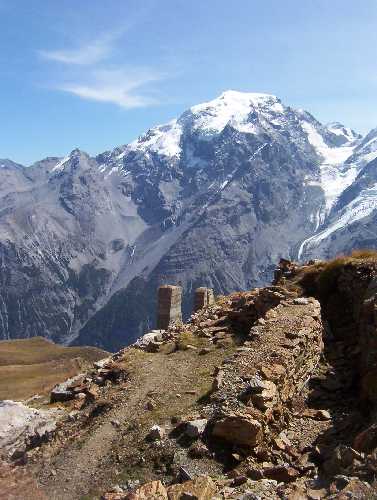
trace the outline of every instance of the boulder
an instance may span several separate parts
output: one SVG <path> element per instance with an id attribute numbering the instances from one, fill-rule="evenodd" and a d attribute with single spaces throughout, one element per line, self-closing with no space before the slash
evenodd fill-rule
<path id="1" fill-rule="evenodd" d="M 210 453 L 207 447 L 204 443 L 200 441 L 195 441 L 190 447 L 188 453 L 190 457 L 195 459 L 202 458 L 206 456 L 210 456 Z"/>
<path id="2" fill-rule="evenodd" d="M 309 302 L 308 298 L 302 297 L 298 297 L 293 300 L 293 303 L 296 305 L 307 305 Z"/>
<path id="3" fill-rule="evenodd" d="M 120 364 L 116 363 L 112 363 L 103 369 L 99 370 L 98 376 L 103 378 L 105 381 L 108 380 L 115 384 L 123 382 L 128 377 L 128 373 Z"/>
<path id="4" fill-rule="evenodd" d="M 315 409 L 306 409 L 301 413 L 297 415 L 299 416 L 311 418 L 315 420 L 331 420 L 331 416 L 329 412 L 327 410 Z"/>
<path id="5" fill-rule="evenodd" d="M 176 484 L 171 486 L 167 488 L 168 500 L 182 500 L 185 498 L 191 498 L 197 500 L 212 500 L 216 493 L 217 489 L 215 484 L 212 479 L 208 476 L 200 476 L 193 480 L 185 482 L 181 484 Z"/>
<path id="6" fill-rule="evenodd" d="M 68 379 L 62 383 L 55 385 L 51 392 L 50 397 L 50 403 L 59 402 L 63 402 L 68 401 L 74 399 L 76 391 L 74 391 L 74 388 L 82 383 L 84 377 L 83 373 L 74 377 Z"/>
<path id="7" fill-rule="evenodd" d="M 207 419 L 197 419 L 199 420 L 188 421 L 186 424 L 185 432 L 187 436 L 194 439 L 200 437 L 203 433 L 206 427 L 207 423 Z"/>
<path id="8" fill-rule="evenodd" d="M 157 425 L 153 425 L 150 430 L 147 437 L 148 437 L 149 440 L 153 441 L 162 440 L 165 435 L 165 431 L 161 427 Z"/>
<path id="9" fill-rule="evenodd" d="M 247 404 L 251 402 L 254 406 L 260 410 L 265 410 L 269 408 L 273 405 L 276 400 L 278 394 L 276 385 L 271 381 L 267 380 L 263 380 L 260 376 L 257 375 L 250 378 L 248 385 L 244 391 L 240 395 L 240 399 Z"/>
<path id="10" fill-rule="evenodd" d="M 42 442 L 48 440 L 54 432 L 56 428 L 57 411 L 47 411 L 37 410 L 24 405 L 22 403 L 9 400 L 0 401 L 0 448 L 10 456 L 15 458 L 22 455 L 27 449 L 37 446 Z"/>
<path id="11" fill-rule="evenodd" d="M 231 414 L 215 422 L 212 432 L 213 436 L 221 438 L 231 443 L 249 447 L 253 447 L 257 445 L 261 442 L 263 435 L 262 425 L 256 420 L 247 415 L 237 414 Z"/>
<path id="12" fill-rule="evenodd" d="M 254 406 L 261 410 L 265 410 L 273 406 L 277 396 L 277 388 L 275 384 L 271 381 L 264 381 L 262 390 L 254 393 L 251 393 L 250 397 L 250 401 L 254 404 Z"/>
<path id="13" fill-rule="evenodd" d="M 112 361 L 112 360 L 111 356 L 102 359 L 95 362 L 94 363 L 94 367 L 97 369 L 101 369 L 106 368 L 104 367 Z"/>
<path id="14" fill-rule="evenodd" d="M 154 341 L 155 340 L 148 342 L 145 347 L 145 351 L 151 353 L 155 353 L 159 352 L 160 347 L 164 344 L 162 343 L 164 342 Z"/>
<path id="15" fill-rule="evenodd" d="M 266 478 L 275 480 L 279 482 L 289 482 L 295 480 L 300 474 L 298 470 L 294 468 L 287 465 L 280 466 L 276 466 L 267 468 L 263 470 L 263 476 Z"/>
<path id="16" fill-rule="evenodd" d="M 134 491 L 122 497 L 126 500 L 168 500 L 167 490 L 161 482 L 162 481 L 153 481 L 148 483 L 147 483 L 138 488 Z"/>
<path id="17" fill-rule="evenodd" d="M 366 499 L 370 498 L 371 499 L 376 497 L 376 493 L 374 489 L 368 483 L 364 482 L 357 478 L 351 478 L 347 485 L 343 488 L 335 498 L 341 500 L 345 500 L 350 498 L 357 499 Z"/>

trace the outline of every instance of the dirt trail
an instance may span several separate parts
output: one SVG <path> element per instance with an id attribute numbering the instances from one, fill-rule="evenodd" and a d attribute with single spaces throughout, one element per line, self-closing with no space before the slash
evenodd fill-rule
<path id="1" fill-rule="evenodd" d="M 75 441 L 54 442 L 44 459 L 32 468 L 42 489 L 50 500 L 71 500 L 83 498 L 94 498 L 105 489 L 130 476 L 136 456 L 143 448 L 143 441 L 151 426 L 156 423 L 166 423 L 171 416 L 182 415 L 199 410 L 197 400 L 207 392 L 211 386 L 213 370 L 230 351 L 221 349 L 214 351 L 206 355 L 203 368 L 203 357 L 198 355 L 197 351 L 180 351 L 170 355 L 158 353 L 150 354 L 132 349 L 128 355 L 130 380 L 113 389 L 113 407 L 106 414 L 96 417 L 95 425 L 91 424 L 86 431 L 80 430 Z M 147 400 L 153 400 L 155 408 L 151 411 L 146 409 Z M 139 470 L 135 476 L 139 478 L 143 471 Z M 190 395 L 186 391 L 196 393 Z"/>

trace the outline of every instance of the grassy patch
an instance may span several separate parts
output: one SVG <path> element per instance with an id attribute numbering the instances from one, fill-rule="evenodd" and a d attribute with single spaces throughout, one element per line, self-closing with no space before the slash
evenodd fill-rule
<path id="1" fill-rule="evenodd" d="M 335 289 L 337 285 L 337 279 L 340 273 L 345 266 L 360 264 L 364 262 L 369 263 L 377 263 L 377 250 L 362 249 L 360 250 L 355 250 L 349 255 L 341 255 L 329 261 L 321 261 L 315 264 L 302 268 L 294 281 L 301 286 L 305 294 L 315 296 L 323 300 L 327 300 L 331 294 Z"/>
<path id="2" fill-rule="evenodd" d="M 198 348 L 207 346 L 208 345 L 208 341 L 204 338 L 199 337 L 195 335 L 190 332 L 182 332 L 179 337 L 179 338 L 177 342 L 177 346 L 178 350 L 187 350 L 188 346 L 190 345 Z"/>
<path id="3" fill-rule="evenodd" d="M 104 357 L 109 356 L 107 352 L 94 347 L 67 347 L 53 343 L 42 337 L 35 337 L 28 339 L 20 339 L 8 341 L 0 341 L 0 366 L 17 365 L 27 365 L 47 362 L 55 360 L 71 359 L 80 357 L 89 361 L 95 361 Z"/>
<path id="4" fill-rule="evenodd" d="M 0 342 L 0 399 L 9 399 L 22 400 L 37 394 L 47 394 L 54 385 L 85 370 L 96 360 L 106 357 L 108 353 L 99 349 L 91 347 L 66 347 L 55 344 L 41 337 L 36 338 Z"/>
<path id="5" fill-rule="evenodd" d="M 377 250 L 369 249 L 360 249 L 358 250 L 353 250 L 351 254 L 351 258 L 356 259 L 376 260 L 377 262 Z"/>

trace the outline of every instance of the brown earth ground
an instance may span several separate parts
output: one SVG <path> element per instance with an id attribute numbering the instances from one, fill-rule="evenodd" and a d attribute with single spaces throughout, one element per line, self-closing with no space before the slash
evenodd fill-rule
<path id="1" fill-rule="evenodd" d="M 212 384 L 214 368 L 220 364 L 225 357 L 234 352 L 236 346 L 231 346 L 226 349 L 216 349 L 204 356 L 198 355 L 198 351 L 190 350 L 181 350 L 171 354 L 157 353 L 149 353 L 134 349 L 129 349 L 121 363 L 130 374 L 130 379 L 107 394 L 106 398 L 111 400 L 111 409 L 104 414 L 91 420 L 82 432 L 82 422 L 71 423 L 70 438 L 62 443 L 51 444 L 50 452 L 43 462 L 38 461 L 33 468 L 42 489 L 51 500 L 95 499 L 109 486 L 128 480 L 137 479 L 143 482 L 160 477 L 162 473 L 167 476 L 164 463 L 165 457 L 160 455 L 158 450 L 152 453 L 145 437 L 153 424 L 165 424 L 173 417 L 198 415 Z M 222 467 L 209 460 L 200 464 L 204 473 L 219 473 Z M 146 407 L 148 401 L 153 402 L 154 408 L 149 411 Z"/>

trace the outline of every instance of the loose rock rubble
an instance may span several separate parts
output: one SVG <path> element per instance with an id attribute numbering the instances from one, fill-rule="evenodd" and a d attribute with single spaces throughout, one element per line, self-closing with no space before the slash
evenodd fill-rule
<path id="1" fill-rule="evenodd" d="M 77 402 L 74 406 L 80 410 L 87 402 L 92 402 L 98 398 L 99 394 L 98 386 L 103 386 L 107 383 L 119 383 L 127 378 L 127 373 L 111 358 L 107 358 L 94 364 L 94 371 L 87 375 L 81 374 L 55 386 L 51 392 L 50 399 L 51 403 L 71 401 L 75 399 Z"/>

